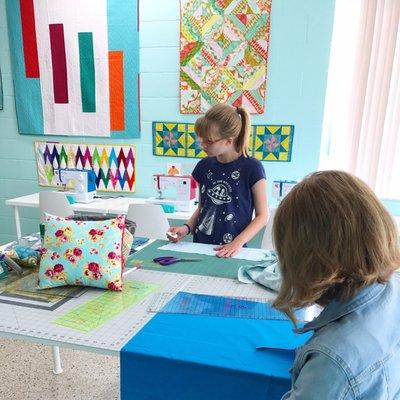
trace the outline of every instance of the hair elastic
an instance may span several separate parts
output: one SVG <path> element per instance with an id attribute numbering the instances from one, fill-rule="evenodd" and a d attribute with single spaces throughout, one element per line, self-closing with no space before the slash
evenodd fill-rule
<path id="1" fill-rule="evenodd" d="M 188 234 L 192 233 L 191 232 L 191 229 L 189 225 L 186 223 L 184 223 L 183 226 L 186 226 L 188 229 Z"/>

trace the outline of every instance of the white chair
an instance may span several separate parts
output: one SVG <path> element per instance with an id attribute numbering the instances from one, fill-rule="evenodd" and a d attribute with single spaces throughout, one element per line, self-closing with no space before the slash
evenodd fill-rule
<path id="1" fill-rule="evenodd" d="M 43 191 L 39 193 L 39 202 L 40 220 L 42 224 L 44 221 L 44 213 L 46 213 L 62 217 L 66 217 L 74 215 L 74 212 L 65 194 L 61 192 L 51 191 Z"/>
<path id="2" fill-rule="evenodd" d="M 153 204 L 130 204 L 127 213 L 127 219 L 136 223 L 137 227 L 136 226 L 135 236 L 151 238 L 152 239 L 166 239 L 166 233 L 170 227 L 167 217 L 161 205 Z"/>
<path id="3" fill-rule="evenodd" d="M 45 213 L 63 217 L 73 216 L 74 212 L 65 194 L 60 192 L 50 191 L 43 191 L 39 193 L 39 202 L 40 222 L 41 224 L 45 222 Z M 52 346 L 53 360 L 53 370 L 54 374 L 58 374 L 62 373 L 61 359 L 58 346 Z"/>
<path id="4" fill-rule="evenodd" d="M 272 237 L 272 230 L 274 217 L 276 212 L 277 208 L 270 208 L 269 211 L 269 217 L 263 236 L 261 244 L 261 248 L 264 249 L 273 250 L 274 248 Z"/>

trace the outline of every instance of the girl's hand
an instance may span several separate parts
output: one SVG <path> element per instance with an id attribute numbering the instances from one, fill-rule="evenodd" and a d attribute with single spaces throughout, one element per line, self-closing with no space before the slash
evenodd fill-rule
<path id="1" fill-rule="evenodd" d="M 214 248 L 217 257 L 228 258 L 233 256 L 236 255 L 243 246 L 243 244 L 237 241 L 233 240 L 233 241 L 227 244 L 218 246 Z"/>
<path id="2" fill-rule="evenodd" d="M 178 227 L 173 227 L 168 230 L 166 234 L 169 241 L 175 243 L 179 242 L 179 241 L 189 233 L 187 226 L 182 226 Z"/>

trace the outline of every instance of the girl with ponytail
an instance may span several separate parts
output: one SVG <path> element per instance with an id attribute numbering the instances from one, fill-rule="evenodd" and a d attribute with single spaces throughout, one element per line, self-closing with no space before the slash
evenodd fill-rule
<path id="1" fill-rule="evenodd" d="M 172 242 L 177 242 L 192 232 L 194 242 L 215 244 L 216 255 L 220 257 L 230 257 L 236 254 L 253 237 L 266 225 L 268 214 L 265 171 L 260 161 L 248 156 L 248 150 L 250 131 L 250 116 L 244 107 L 235 107 L 225 104 L 217 104 L 208 110 L 205 115 L 199 118 L 195 124 L 195 130 L 200 144 L 207 156 L 197 164 L 192 174 L 200 188 L 200 195 L 198 207 L 187 223 L 180 227 L 171 228 L 167 236 Z"/>

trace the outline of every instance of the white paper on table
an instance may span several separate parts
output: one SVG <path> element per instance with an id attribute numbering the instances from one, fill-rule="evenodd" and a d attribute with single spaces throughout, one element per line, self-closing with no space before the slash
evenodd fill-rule
<path id="1" fill-rule="evenodd" d="M 217 245 L 209 244 L 186 242 L 179 242 L 177 243 L 170 243 L 159 248 L 161 250 L 165 250 L 206 255 L 215 256 L 216 252 L 213 248 Z M 255 248 L 242 248 L 236 255 L 231 258 L 242 259 L 253 261 L 260 261 L 264 259 L 267 253 L 264 250 Z"/>

